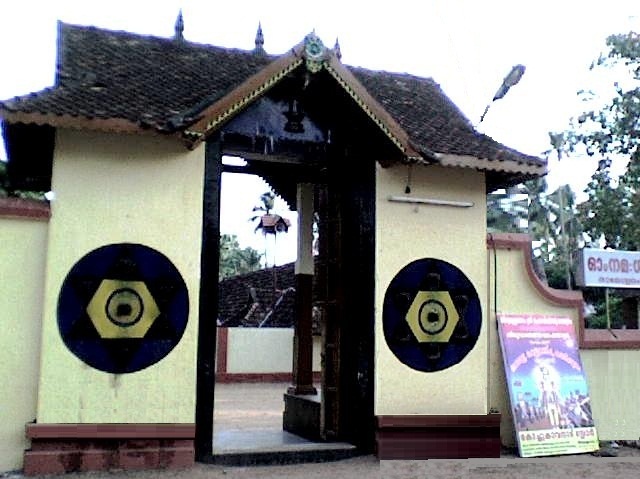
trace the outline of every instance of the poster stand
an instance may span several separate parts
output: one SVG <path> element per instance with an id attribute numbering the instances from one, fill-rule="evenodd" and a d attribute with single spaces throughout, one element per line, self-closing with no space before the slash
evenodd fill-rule
<path id="1" fill-rule="evenodd" d="M 579 352 L 573 321 L 569 317 L 532 314 L 498 314 L 497 318 L 507 384 L 520 457 L 533 457 L 593 452 L 600 448 L 593 419 L 589 392 Z"/>

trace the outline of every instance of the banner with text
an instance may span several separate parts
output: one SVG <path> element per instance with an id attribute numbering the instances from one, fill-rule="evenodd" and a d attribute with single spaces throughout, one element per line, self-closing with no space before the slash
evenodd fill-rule
<path id="1" fill-rule="evenodd" d="M 520 455 L 525 457 L 559 455 L 591 452 L 600 449 L 591 409 L 590 397 L 579 353 L 574 326 L 571 318 L 560 316 L 550 316 L 531 314 L 498 314 L 498 323 L 507 383 Z"/>
<path id="2" fill-rule="evenodd" d="M 640 288 L 640 252 L 636 251 L 608 250 L 585 248 L 580 251 L 581 257 L 578 270 L 577 283 L 581 286 L 615 288 Z"/>

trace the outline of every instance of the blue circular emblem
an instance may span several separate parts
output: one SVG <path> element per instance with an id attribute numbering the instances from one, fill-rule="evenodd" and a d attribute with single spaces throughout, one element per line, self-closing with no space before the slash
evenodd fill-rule
<path id="1" fill-rule="evenodd" d="M 383 308 L 383 325 L 385 340 L 396 357 L 404 364 L 419 371 L 432 372 L 443 370 L 460 362 L 474 347 L 480 334 L 482 319 L 481 305 L 476 291 L 472 283 L 462 271 L 452 264 L 438 259 L 424 258 L 412 262 L 401 269 L 392 280 L 385 294 Z"/>
<path id="2" fill-rule="evenodd" d="M 187 287 L 178 270 L 165 255 L 141 244 L 120 243 L 103 246 L 86 254 L 71 268 L 64 281 L 59 295 L 57 312 L 58 326 L 62 339 L 69 350 L 86 364 L 105 372 L 121 374 L 139 371 L 163 359 L 179 343 L 188 322 L 189 301 Z"/>

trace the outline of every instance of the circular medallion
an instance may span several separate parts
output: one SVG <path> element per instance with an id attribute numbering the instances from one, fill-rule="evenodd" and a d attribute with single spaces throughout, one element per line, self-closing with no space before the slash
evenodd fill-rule
<path id="1" fill-rule="evenodd" d="M 177 269 L 165 255 L 151 248 L 138 244 L 121 243 L 104 246 L 92 251 L 83 257 L 71 268 L 64 281 L 59 295 L 57 314 L 59 331 L 66 346 L 76 356 L 90 366 L 109 373 L 129 373 L 141 370 L 163 359 L 179 342 L 184 332 L 188 319 L 189 300 L 186 285 Z"/>
<path id="2" fill-rule="evenodd" d="M 144 306 L 140 297 L 133 289 L 127 288 L 123 288 L 117 290 L 112 293 L 107 301 L 106 308 L 107 317 L 113 323 L 122 327 L 128 327 L 133 325 L 138 322 L 142 315 Z"/>
<path id="3" fill-rule="evenodd" d="M 421 304 L 418 318 L 420 327 L 425 333 L 433 335 L 442 332 L 448 323 L 448 314 L 444 305 L 439 301 L 430 299 Z"/>
<path id="4" fill-rule="evenodd" d="M 430 258 L 424 258 L 412 262 L 401 269 L 392 280 L 385 294 L 383 308 L 383 326 L 385 339 L 392 352 L 404 364 L 419 371 L 432 372 L 443 370 L 460 362 L 474 347 L 480 334 L 482 319 L 480 302 L 474 286 L 464 273 L 454 265 L 441 260 Z"/>

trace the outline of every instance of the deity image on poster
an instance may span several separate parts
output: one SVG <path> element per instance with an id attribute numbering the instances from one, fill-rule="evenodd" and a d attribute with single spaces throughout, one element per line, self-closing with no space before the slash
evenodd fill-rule
<path id="1" fill-rule="evenodd" d="M 587 385 L 575 338 L 572 319 L 565 317 L 531 315 L 499 314 L 498 319 L 506 376 L 520 452 L 523 457 L 589 452 L 599 448 Z"/>

